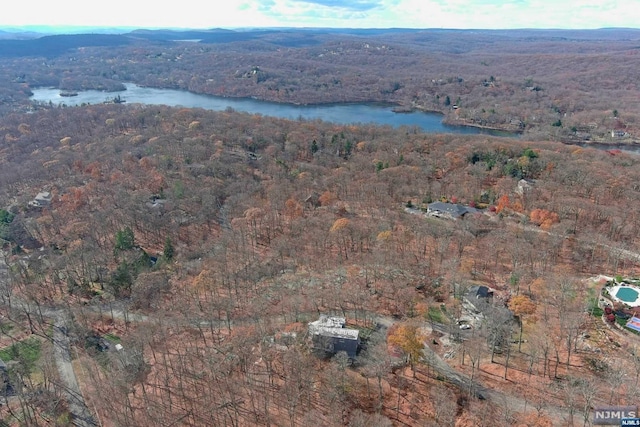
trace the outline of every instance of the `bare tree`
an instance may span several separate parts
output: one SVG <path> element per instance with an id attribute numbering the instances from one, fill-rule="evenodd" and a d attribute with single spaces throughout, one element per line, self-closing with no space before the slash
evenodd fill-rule
<path id="1" fill-rule="evenodd" d="M 436 426 L 450 426 L 455 424 L 456 416 L 458 410 L 456 402 L 456 396 L 445 386 L 439 385 L 432 388 L 429 392 L 434 411 L 434 421 Z"/>
<path id="2" fill-rule="evenodd" d="M 392 427 L 393 425 L 392 421 L 388 418 L 383 415 L 379 414 L 368 414 L 358 409 L 352 413 L 351 418 L 348 425 L 350 427 L 369 427 L 373 426 L 388 427 Z"/>
<path id="3" fill-rule="evenodd" d="M 514 325 L 513 321 L 513 317 L 507 308 L 502 306 L 494 305 L 487 311 L 485 320 L 484 321 L 484 328 L 486 328 L 486 337 L 488 346 L 491 353 L 491 362 L 493 363 L 496 352 L 500 352 L 507 351 L 511 345 L 511 337 Z"/>

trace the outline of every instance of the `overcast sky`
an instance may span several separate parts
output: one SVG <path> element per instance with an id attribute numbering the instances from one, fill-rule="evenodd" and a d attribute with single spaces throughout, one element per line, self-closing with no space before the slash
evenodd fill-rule
<path id="1" fill-rule="evenodd" d="M 640 0 L 424 0 L 168 0 L 110 0 L 101 2 L 82 0 L 4 0 L 0 17 L 0 26 L 50 25 L 54 26 L 151 27 L 213 28 L 258 27 L 284 26 L 289 27 L 331 27 L 376 28 L 402 27 L 413 28 L 577 28 L 640 27 Z"/>

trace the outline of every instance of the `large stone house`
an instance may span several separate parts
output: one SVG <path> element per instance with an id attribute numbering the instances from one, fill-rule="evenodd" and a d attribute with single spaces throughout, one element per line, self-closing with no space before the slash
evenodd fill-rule
<path id="1" fill-rule="evenodd" d="M 358 330 L 345 328 L 346 320 L 342 317 L 332 317 L 324 315 L 320 315 L 320 319 L 309 323 L 309 332 L 311 336 L 314 348 L 327 354 L 334 355 L 341 351 L 345 351 L 350 359 L 355 359 L 358 349 L 360 343 Z"/>

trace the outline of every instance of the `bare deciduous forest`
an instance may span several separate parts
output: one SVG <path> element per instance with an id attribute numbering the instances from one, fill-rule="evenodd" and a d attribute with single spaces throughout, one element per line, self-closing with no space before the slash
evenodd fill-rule
<path id="1" fill-rule="evenodd" d="M 489 32 L 478 34 L 452 31 L 340 34 L 271 32 L 248 39 L 203 43 L 169 42 L 134 32 L 118 45 L 75 47 L 53 56 L 7 56 L 0 67 L 2 114 L 0 121 L 0 232 L 4 254 L 0 267 L 0 356 L 5 398 L 0 414 L 5 425 L 200 426 L 512 426 L 591 425 L 593 406 L 636 403 L 640 390 L 639 337 L 609 322 L 598 303 L 605 276 L 637 277 L 639 264 L 640 158 L 615 148 L 607 151 L 562 144 L 571 141 L 632 142 L 637 98 L 633 49 L 636 32 Z M 125 81 L 206 93 L 303 103 L 381 101 L 445 113 L 447 121 L 523 131 L 521 139 L 422 133 L 412 128 L 336 125 L 319 121 L 291 121 L 237 112 L 118 104 L 57 108 L 28 102 L 30 88 L 50 84 L 63 90 L 116 89 Z M 317 351 L 307 325 L 322 314 L 345 317 L 349 329 L 358 329 L 361 343 L 356 357 Z M 464 206 L 468 213 L 458 220 L 429 214 L 434 202 Z M 481 288 L 493 291 L 491 302 L 476 311 L 467 297 Z M 611 131 L 624 129 L 624 136 L 612 141 Z"/>

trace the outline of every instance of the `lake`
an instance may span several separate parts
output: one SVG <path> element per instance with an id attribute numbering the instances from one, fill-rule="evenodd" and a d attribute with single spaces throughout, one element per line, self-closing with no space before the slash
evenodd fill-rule
<path id="1" fill-rule="evenodd" d="M 371 123 L 379 125 L 419 127 L 423 132 L 434 133 L 482 134 L 498 136 L 518 137 L 514 133 L 487 130 L 470 127 L 450 126 L 442 123 L 442 115 L 435 113 L 416 112 L 402 113 L 393 112 L 392 106 L 375 104 L 343 104 L 299 105 L 277 103 L 244 98 L 229 98 L 198 94 L 180 90 L 150 88 L 126 83 L 127 91 L 109 93 L 92 90 L 77 92 L 77 96 L 60 96 L 60 90 L 52 88 L 33 88 L 31 100 L 60 105 L 74 106 L 85 104 L 99 104 L 118 96 L 128 103 L 139 103 L 151 105 L 165 105 L 221 111 L 230 108 L 238 111 L 294 120 L 301 119 L 314 120 L 318 119 L 341 124 L 358 124 Z"/>

